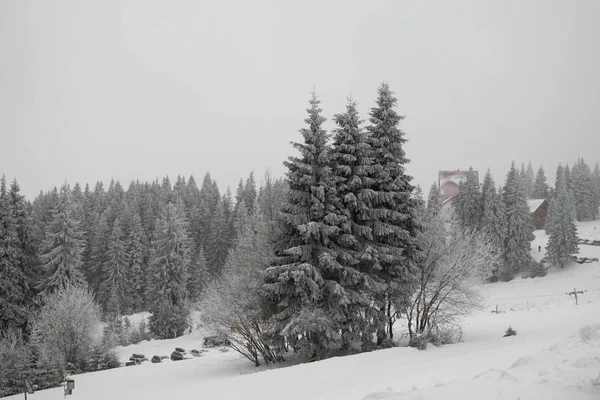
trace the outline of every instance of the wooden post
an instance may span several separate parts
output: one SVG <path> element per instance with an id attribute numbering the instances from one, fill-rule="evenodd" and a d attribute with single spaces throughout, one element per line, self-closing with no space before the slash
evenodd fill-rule
<path id="1" fill-rule="evenodd" d="M 498 314 L 498 305 L 496 305 L 496 308 L 495 313 Z"/>
<path id="2" fill-rule="evenodd" d="M 569 295 L 575 295 L 576 305 L 578 305 L 578 294 L 582 294 L 586 291 L 577 291 L 575 287 L 574 290 L 571 292 L 565 293 Z"/>

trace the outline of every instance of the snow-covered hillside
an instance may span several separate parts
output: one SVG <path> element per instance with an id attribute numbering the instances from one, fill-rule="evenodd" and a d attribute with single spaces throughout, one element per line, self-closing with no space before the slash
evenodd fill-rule
<path id="1" fill-rule="evenodd" d="M 70 400 L 189 399 L 415 399 L 600 399 L 600 263 L 574 264 L 562 270 L 551 269 L 545 278 L 517 279 L 511 282 L 486 285 L 487 308 L 465 319 L 463 343 L 438 348 L 430 346 L 425 352 L 403 347 L 357 355 L 330 359 L 320 362 L 274 368 L 255 368 L 235 352 L 211 349 L 201 357 L 175 362 L 142 365 L 74 376 L 76 386 Z M 151 341 L 117 349 L 124 361 L 133 353 L 168 355 L 177 346 L 188 349 L 201 348 L 202 330 L 170 341 Z M 579 224 L 579 236 L 586 239 L 600 238 L 600 222 Z M 547 238 L 543 231 L 536 231 L 537 238 L 532 245 L 534 256 L 541 260 Z M 61 398 L 61 389 L 51 389 L 29 396 L 34 400 L 53 400 Z M 600 247 L 581 245 L 580 256 L 600 258 Z M 574 289 L 587 291 L 580 295 L 577 307 L 573 296 L 564 294 Z M 519 333 L 515 336 L 502 337 L 509 324 Z M 493 313 L 497 305 L 500 313 Z M 399 335 L 404 326 L 398 326 Z"/>

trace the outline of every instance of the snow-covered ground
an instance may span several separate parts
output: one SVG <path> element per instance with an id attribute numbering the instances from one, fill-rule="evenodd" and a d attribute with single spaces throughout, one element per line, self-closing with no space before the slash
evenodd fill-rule
<path id="1" fill-rule="evenodd" d="M 465 318 L 463 343 L 420 351 L 410 348 L 396 348 L 351 356 L 335 358 L 313 363 L 273 368 L 255 368 L 235 352 L 211 349 L 200 358 L 157 364 L 146 363 L 136 366 L 74 376 L 76 387 L 69 399 L 116 400 L 136 398 L 152 400 L 177 399 L 345 399 L 600 399 L 600 263 L 576 264 L 562 270 L 551 269 L 545 278 L 517 279 L 511 282 L 490 284 L 485 287 L 487 299 L 486 309 Z M 200 349 L 203 334 L 201 330 L 174 340 L 150 341 L 117 349 L 123 362 L 133 353 L 143 353 L 149 358 L 154 355 L 168 355 L 176 347 Z M 600 221 L 579 224 L 579 236 L 586 239 L 600 239 Z M 534 256 L 541 260 L 547 238 L 543 231 L 538 231 L 532 247 Z M 49 389 L 29 396 L 34 400 L 55 400 L 61 398 L 61 389 Z M 600 258 L 600 247 L 581 245 L 580 256 Z M 588 290 L 579 297 L 579 306 L 566 292 L 574 290 Z M 519 333 L 515 336 L 503 338 L 503 333 L 510 324 Z M 491 313 L 497 306 L 500 313 Z"/>

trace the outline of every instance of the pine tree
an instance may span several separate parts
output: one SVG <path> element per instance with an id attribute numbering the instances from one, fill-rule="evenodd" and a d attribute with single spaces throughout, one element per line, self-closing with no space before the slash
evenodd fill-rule
<path id="1" fill-rule="evenodd" d="M 427 214 L 431 216 L 436 216 L 440 213 L 442 204 L 441 202 L 440 191 L 438 185 L 434 182 L 431 187 L 429 192 L 427 204 Z"/>
<path id="2" fill-rule="evenodd" d="M 565 170 L 559 162 L 559 167 L 558 165 L 557 170 L 555 180 L 555 194 L 557 194 L 567 189 L 566 185 L 566 181 Z"/>
<path id="3" fill-rule="evenodd" d="M 188 233 L 188 224 L 185 218 L 181 203 L 173 204 L 166 204 L 158 221 L 154 240 L 152 244 L 153 251 L 149 268 L 151 276 L 148 296 L 153 308 L 162 302 L 169 302 L 175 305 L 183 305 L 188 297 L 187 283 L 188 279 L 188 270 L 191 260 L 191 243 Z"/>
<path id="4" fill-rule="evenodd" d="M 368 322 L 363 318 L 370 304 L 369 294 L 372 290 L 372 283 L 369 278 L 371 263 L 361 262 L 361 254 L 368 249 L 373 238 L 371 229 L 368 225 L 369 216 L 372 211 L 370 200 L 370 187 L 373 180 L 369 177 L 372 162 L 369 157 L 370 147 L 366 142 L 366 137 L 360 126 L 363 122 L 359 117 L 355 101 L 349 100 L 344 113 L 335 115 L 334 120 L 337 126 L 334 132 L 330 155 L 331 175 L 336 194 L 335 203 L 342 223 L 345 227 L 335 239 L 336 249 L 341 264 L 340 268 L 335 269 L 333 274 L 324 274 L 325 279 L 335 280 L 344 290 L 348 300 L 338 306 L 345 319 L 342 323 L 342 345 L 346 348 L 351 340 L 360 340 Z"/>
<path id="5" fill-rule="evenodd" d="M 483 212 L 484 214 L 486 204 L 488 204 L 492 195 L 495 194 L 495 183 L 492 176 L 490 169 L 488 168 L 484 177 L 484 180 L 481 189 L 480 206 L 479 206 L 482 213 L 482 220 L 483 218 Z M 483 221 L 482 224 L 483 226 Z"/>
<path id="6" fill-rule="evenodd" d="M 85 270 L 87 281 L 94 293 L 99 293 L 104 276 L 103 271 L 103 267 L 108 260 L 107 256 L 109 244 L 109 238 L 111 233 L 111 229 L 107 221 L 106 215 L 104 213 L 95 217 L 94 230 L 94 237 L 91 250 L 90 251 L 90 261 Z"/>
<path id="7" fill-rule="evenodd" d="M 507 238 L 507 218 L 503 200 L 500 191 L 496 192 L 493 180 L 490 174 L 491 184 L 491 189 L 485 191 L 487 192 L 485 197 L 486 201 L 483 208 L 482 229 L 494 244 L 501 254 L 505 254 L 505 245 Z M 498 266 L 493 275 L 497 278 L 502 266 Z"/>
<path id="8" fill-rule="evenodd" d="M 9 329 L 21 329 L 25 327 L 27 321 L 29 288 L 28 281 L 25 271 L 26 265 L 26 260 L 23 247 L 19 237 L 19 229 L 20 229 L 16 207 L 11 202 L 10 196 L 6 189 L 5 176 L 0 177 L 0 293 L 0 331 L 8 332 Z"/>
<path id="9" fill-rule="evenodd" d="M 573 189 L 571 175 L 571 171 L 569 165 L 567 164 L 564 169 L 564 177 L 566 188 L 567 190 L 572 191 Z"/>
<path id="10" fill-rule="evenodd" d="M 455 213 L 458 223 L 463 229 L 470 230 L 476 230 L 480 228 L 481 220 L 483 211 L 481 201 L 481 191 L 476 172 L 475 172 L 471 166 L 468 173 L 465 181 L 459 184 L 459 193 L 453 201 L 453 205 L 455 206 Z"/>
<path id="11" fill-rule="evenodd" d="M 503 273 L 502 279 L 507 279 L 526 266 L 531 265 L 530 243 L 535 237 L 533 233 L 534 228 L 523 186 L 518 173 L 513 162 L 507 176 L 506 182 L 503 191 L 503 199 L 507 216 L 506 223 L 505 262 L 506 269 Z"/>
<path id="12" fill-rule="evenodd" d="M 40 271 L 38 256 L 38 250 L 35 237 L 35 223 L 31 216 L 31 209 L 25 200 L 24 196 L 20 194 L 20 188 L 16 179 L 12 181 L 8 195 L 10 205 L 16 223 L 19 246 L 22 252 L 23 257 L 22 264 L 22 270 L 26 277 L 28 282 L 29 289 L 28 297 L 30 301 L 35 294 L 34 286 L 39 279 Z"/>
<path id="13" fill-rule="evenodd" d="M 252 215 L 254 208 L 254 203 L 257 196 L 257 192 L 256 185 L 253 172 L 250 172 L 250 174 L 246 181 L 243 194 L 245 203 L 248 209 L 248 213 Z"/>
<path id="14" fill-rule="evenodd" d="M 230 240 L 228 221 L 225 212 L 225 203 L 220 200 L 210 225 L 210 235 L 207 241 L 207 246 L 206 250 L 207 254 L 208 267 L 211 275 L 216 276 L 220 275 L 221 270 L 224 265 L 229 249 L 231 245 Z"/>
<path id="15" fill-rule="evenodd" d="M 200 299 L 200 297 L 210 280 L 210 276 L 208 271 L 207 262 L 205 256 L 204 251 L 201 247 L 192 258 L 189 270 L 189 278 L 187 288 L 188 286 L 189 296 L 191 301 L 196 301 Z"/>
<path id="16" fill-rule="evenodd" d="M 333 203 L 335 192 L 332 187 L 326 131 L 322 127 L 325 119 L 321 114 L 320 102 L 313 92 L 306 121 L 307 127 L 300 130 L 304 142 L 292 144 L 300 153 L 299 157 L 291 157 L 285 162 L 289 187 L 288 195 L 281 213 L 282 234 L 276 246 L 276 253 L 279 257 L 275 265 L 268 268 L 265 272 L 264 292 L 271 316 L 271 329 L 268 335 L 277 343 L 284 336 L 290 345 L 298 351 L 305 351 L 322 358 L 326 350 L 340 341 L 338 330 L 343 316 L 334 313 L 339 303 L 334 304 L 334 299 L 344 292 L 337 282 L 323 279 L 323 272 L 333 271 L 339 268 L 335 253 L 330 250 L 329 245 L 338 232 L 336 210 Z"/>
<path id="17" fill-rule="evenodd" d="M 592 173 L 589 167 L 585 162 L 583 158 L 579 158 L 574 165 L 571 174 L 571 188 L 576 208 L 576 214 L 577 220 L 582 221 L 593 220 L 597 214 L 597 208 L 595 209 L 594 188 L 592 178 Z"/>
<path id="18" fill-rule="evenodd" d="M 129 293 L 131 286 L 129 271 L 129 256 L 126 250 L 126 245 L 124 241 L 124 236 L 118 219 L 116 219 L 113 226 L 108 245 L 107 259 L 103 266 L 103 273 L 104 277 L 103 284 L 105 300 L 105 307 L 108 312 L 113 315 L 121 315 L 129 309 Z"/>
<path id="19" fill-rule="evenodd" d="M 530 161 L 525 172 L 524 178 L 524 182 L 526 193 L 527 198 L 530 199 L 535 197 L 533 197 L 534 185 L 535 177 L 531 161 Z"/>
<path id="20" fill-rule="evenodd" d="M 546 176 L 544 170 L 541 165 L 537 172 L 535 180 L 533 189 L 532 198 L 537 199 L 549 199 L 549 188 L 547 184 Z"/>
<path id="21" fill-rule="evenodd" d="M 131 303 L 134 313 L 143 310 L 146 303 L 145 297 L 146 289 L 146 280 L 145 278 L 147 270 L 147 248 L 145 240 L 140 216 L 137 212 L 133 212 L 131 227 L 128 243 L 128 257 L 130 261 L 129 273 L 131 284 Z"/>
<path id="22" fill-rule="evenodd" d="M 595 218 L 598 218 L 600 211 L 600 166 L 597 162 L 593 171 L 592 176 L 592 182 L 594 197 L 594 204 Z"/>
<path id="23" fill-rule="evenodd" d="M 370 134 L 369 141 L 372 149 L 370 153 L 374 163 L 372 194 L 372 206 L 376 211 L 370 213 L 369 226 L 372 230 L 373 236 L 372 248 L 364 257 L 369 258 L 372 266 L 370 273 L 373 280 L 379 284 L 379 289 L 374 285 L 374 327 L 377 331 L 378 341 L 381 344 L 386 337 L 391 338 L 393 318 L 391 314 L 395 304 L 400 304 L 411 295 L 416 277 L 416 264 L 417 252 L 416 239 L 419 228 L 415 203 L 411 198 L 413 187 L 410 182 L 412 178 L 405 171 L 408 160 L 403 147 L 406 141 L 404 134 L 399 128 L 399 123 L 404 118 L 395 111 L 397 101 L 387 83 L 383 83 L 378 90 L 377 106 L 371 109 L 370 116 L 371 125 L 367 129 Z"/>
<path id="24" fill-rule="evenodd" d="M 548 243 L 546 247 L 548 260 L 551 264 L 559 266 L 563 268 L 567 263 L 571 261 L 572 256 L 578 253 L 577 236 L 577 229 L 574 221 L 575 217 L 572 196 L 568 190 L 564 189 L 556 194 L 555 198 L 551 201 L 546 224 L 546 230 L 549 236 Z M 557 180 L 564 181 L 564 172 L 562 172 L 563 176 L 557 177 Z"/>
<path id="25" fill-rule="evenodd" d="M 74 207 L 72 203 L 70 190 L 66 182 L 61 189 L 58 204 L 53 213 L 53 221 L 46 233 L 41 249 L 41 254 L 40 258 L 45 275 L 38 288 L 44 294 L 49 294 L 58 289 L 63 289 L 69 286 L 85 286 L 85 281 L 82 269 L 82 254 L 85 243 L 82 231 L 79 226 L 80 222 L 74 217 Z"/>
<path id="26" fill-rule="evenodd" d="M 189 326 L 188 316 L 190 312 L 187 308 L 189 271 L 191 260 L 192 243 L 188 232 L 188 225 L 183 207 L 183 203 L 179 200 L 176 204 L 170 203 L 165 206 L 157 223 L 155 238 L 152 244 L 153 252 L 149 268 L 150 274 L 148 293 L 148 298 L 152 315 L 150 319 L 150 328 L 156 336 L 163 339 L 181 336 Z"/>

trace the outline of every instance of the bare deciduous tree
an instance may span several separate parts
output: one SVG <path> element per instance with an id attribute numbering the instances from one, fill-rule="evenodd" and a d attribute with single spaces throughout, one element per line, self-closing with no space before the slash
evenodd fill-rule
<path id="1" fill-rule="evenodd" d="M 263 282 L 262 273 L 268 266 L 268 262 L 274 252 L 269 237 L 268 224 L 260 214 L 256 213 L 250 217 L 250 222 L 241 234 L 237 245 L 231 252 L 226 263 L 222 276 L 214 280 L 205 292 L 201 303 L 202 319 L 214 333 L 226 337 L 230 340 L 232 348 L 253 362 L 256 366 L 260 365 L 260 359 L 266 364 L 279 361 L 280 357 L 276 353 L 263 338 L 266 322 L 259 290 Z"/>
<path id="2" fill-rule="evenodd" d="M 411 339 L 418 335 L 437 336 L 438 340 L 444 340 L 438 336 L 447 333 L 449 328 L 457 328 L 458 318 L 481 306 L 483 300 L 479 290 L 485 278 L 489 277 L 499 262 L 500 255 L 493 243 L 484 233 L 473 231 L 465 231 L 454 224 L 452 230 L 447 230 L 439 216 L 427 216 L 419 240 L 421 250 L 418 285 L 410 303 L 405 310 L 408 322 L 408 329 Z"/>

